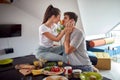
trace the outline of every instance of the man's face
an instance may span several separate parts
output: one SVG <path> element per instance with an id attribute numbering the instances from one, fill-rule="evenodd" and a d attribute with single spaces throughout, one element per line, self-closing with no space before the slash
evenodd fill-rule
<path id="1" fill-rule="evenodd" d="M 70 20 L 68 15 L 65 15 L 63 21 L 63 23 L 64 27 L 67 22 L 68 24 L 69 19 Z"/>

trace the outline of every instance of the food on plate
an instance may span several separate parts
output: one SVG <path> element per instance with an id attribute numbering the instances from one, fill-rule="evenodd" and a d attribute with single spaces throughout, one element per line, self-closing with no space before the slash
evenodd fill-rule
<path id="1" fill-rule="evenodd" d="M 51 68 L 51 72 L 60 72 L 60 67 L 54 66 Z"/>
<path id="2" fill-rule="evenodd" d="M 46 78 L 46 80 L 55 80 L 50 77 L 47 77 L 49 78 Z"/>
<path id="3" fill-rule="evenodd" d="M 38 69 L 40 70 L 32 70 L 32 74 L 34 75 L 38 75 L 43 74 L 44 69 L 43 71 L 43 69 Z"/>
<path id="4" fill-rule="evenodd" d="M 43 62 L 39 61 L 35 61 L 33 62 L 34 66 L 38 67 L 38 65 L 41 69 L 43 66 Z"/>
<path id="5" fill-rule="evenodd" d="M 54 62 L 50 62 L 46 63 L 46 66 L 56 66 L 56 63 Z"/>
<path id="6" fill-rule="evenodd" d="M 15 66 L 15 68 L 20 70 L 18 71 L 23 74 L 25 76 L 31 74 L 31 70 L 35 69 L 35 66 L 34 65 L 26 64 L 19 64 Z"/>
<path id="7" fill-rule="evenodd" d="M 51 66 L 53 67 L 49 66 L 47 67 L 45 67 L 44 70 L 54 72 L 60 72 L 60 67 L 56 66 Z"/>
<path id="8" fill-rule="evenodd" d="M 65 77 L 61 76 L 50 76 L 45 79 L 42 80 L 69 80 Z"/>
<path id="9" fill-rule="evenodd" d="M 53 67 L 48 67 L 44 68 L 44 74 L 47 75 L 55 75 L 62 74 L 64 71 L 65 70 L 61 67 L 55 66 L 51 66 Z"/>
<path id="10" fill-rule="evenodd" d="M 56 80 L 64 80 L 64 78 L 62 77 L 57 77 Z"/>
<path id="11" fill-rule="evenodd" d="M 29 69 L 20 69 L 19 72 L 23 74 L 25 76 L 31 74 L 31 70 Z"/>
<path id="12" fill-rule="evenodd" d="M 65 79 L 61 77 L 53 78 L 49 77 L 45 79 L 48 80 L 63 80 Z"/>
<path id="13" fill-rule="evenodd" d="M 45 67 L 44 70 L 49 71 L 50 71 L 52 67 Z"/>
<path id="14" fill-rule="evenodd" d="M 33 62 L 34 66 L 39 66 L 39 61 L 35 61 Z"/>
<path id="15" fill-rule="evenodd" d="M 103 78 L 101 74 L 96 72 L 84 72 L 80 74 L 80 76 L 81 80 L 102 80 Z"/>
<path id="16" fill-rule="evenodd" d="M 89 80 L 97 80 L 96 76 L 92 75 L 89 77 Z"/>
<path id="17" fill-rule="evenodd" d="M 19 64 L 14 67 L 17 69 L 34 69 L 36 67 L 34 65 L 26 64 Z"/>

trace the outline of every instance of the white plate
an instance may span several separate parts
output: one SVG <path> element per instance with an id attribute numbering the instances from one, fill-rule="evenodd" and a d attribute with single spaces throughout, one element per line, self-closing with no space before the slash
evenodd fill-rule
<path id="1" fill-rule="evenodd" d="M 59 80 L 58 78 L 63 78 L 61 79 L 60 80 L 68 80 L 66 77 L 62 76 L 49 76 L 43 79 L 44 80 Z M 47 79 L 50 78 L 52 79 Z"/>

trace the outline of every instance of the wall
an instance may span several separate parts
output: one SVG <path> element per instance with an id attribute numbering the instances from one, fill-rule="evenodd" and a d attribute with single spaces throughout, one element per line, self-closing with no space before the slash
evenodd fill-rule
<path id="1" fill-rule="evenodd" d="M 22 24 L 22 36 L 20 37 L 5 38 L 1 38 L 0 41 L 0 49 L 9 48 L 14 48 L 14 54 L 9 54 L 0 56 L 1 60 L 3 58 L 13 57 L 25 55 L 32 53 L 35 49 L 38 44 L 38 26 L 40 25 L 39 21 L 41 21 L 37 19 L 26 13 L 12 5 L 8 5 L 4 4 L 2 5 L 0 5 L 0 23 L 2 24 L 6 23 L 5 24 L 7 23 L 8 25 L 9 23 L 12 24 Z"/>
<path id="2" fill-rule="evenodd" d="M 110 30 L 113 27 L 120 22 L 120 0 L 77 0 L 79 4 L 79 8 L 81 15 L 81 17 L 84 29 L 87 36 L 94 35 L 103 34 Z"/>
<path id="3" fill-rule="evenodd" d="M 81 25 L 77 27 L 82 29 L 82 25 L 78 9 L 77 2 L 78 1 L 73 0 L 69 0 L 69 2 L 65 0 L 60 0 L 62 1 L 56 0 L 24 0 L 15 0 L 14 3 L 10 4 L 0 4 L 0 24 L 2 24 L 7 23 L 7 24 L 11 23 L 15 24 L 14 23 L 18 24 L 16 23 L 22 24 L 22 35 L 21 37 L 5 38 L 0 39 L 0 49 L 2 49 L 10 47 L 14 48 L 14 53 L 12 54 L 0 55 L 0 59 L 6 58 L 10 58 L 14 57 L 27 55 L 30 54 L 35 51 L 35 50 L 38 46 L 38 41 L 39 43 L 38 36 L 38 28 L 42 21 L 45 10 L 46 9 L 48 5 L 53 4 L 53 6 L 60 8 L 61 12 L 62 10 L 62 14 L 66 11 L 73 11 L 77 13 L 79 17 L 77 25 Z M 63 16 L 62 17 L 63 19 Z"/>
<path id="4" fill-rule="evenodd" d="M 20 9 L 21 9 L 27 13 L 33 16 L 38 19 L 42 19 L 44 15 L 44 13 L 46 9 L 48 6 L 49 5 L 51 4 L 56 7 L 60 9 L 61 11 L 61 19 L 63 19 L 63 13 L 67 11 L 72 11 L 76 13 L 77 13 L 78 17 L 78 20 L 77 27 L 83 29 L 81 21 L 80 13 L 78 9 L 78 7 L 77 0 L 68 0 L 70 1 L 64 0 L 59 0 L 61 1 L 57 0 L 46 0 L 48 1 L 44 0 L 19 0 L 15 2 L 14 5 Z"/>

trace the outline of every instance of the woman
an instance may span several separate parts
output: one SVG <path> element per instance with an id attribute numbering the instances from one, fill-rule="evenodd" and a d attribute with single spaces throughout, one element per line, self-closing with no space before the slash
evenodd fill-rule
<path id="1" fill-rule="evenodd" d="M 58 35 L 54 34 L 55 29 L 54 31 L 54 29 L 56 25 L 54 24 L 57 24 L 60 20 L 60 15 L 61 17 L 60 12 L 60 10 L 59 9 L 54 7 L 51 5 L 50 4 L 46 10 L 45 14 L 44 15 L 43 23 L 42 24 L 39 28 L 39 47 L 37 51 L 36 56 L 37 58 L 41 58 L 41 57 L 48 60 L 52 61 L 56 60 L 60 60 L 65 61 L 65 58 L 59 54 L 63 53 L 61 52 L 63 52 L 65 51 L 61 49 L 63 49 L 62 46 L 53 46 L 53 41 L 57 41 L 61 40 L 61 39 L 65 33 L 65 30 L 62 30 Z"/>

